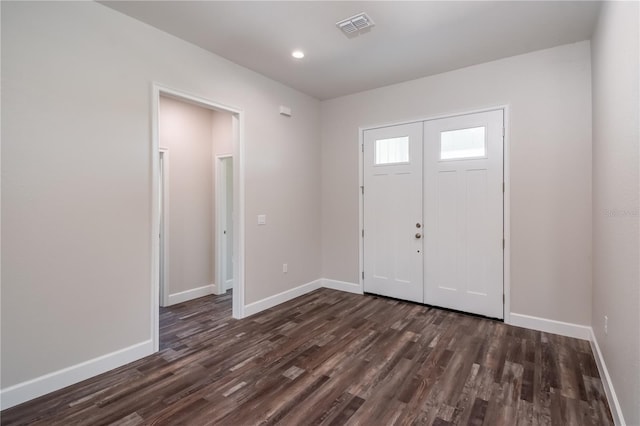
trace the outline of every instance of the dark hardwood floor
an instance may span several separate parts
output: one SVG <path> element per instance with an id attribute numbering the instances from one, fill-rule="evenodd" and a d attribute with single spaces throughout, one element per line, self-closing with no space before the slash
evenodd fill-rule
<path id="1" fill-rule="evenodd" d="M 75 425 L 136 424 L 197 425 L 213 424 L 228 425 L 280 424 L 289 425 L 349 424 L 374 425 L 400 424 L 449 425 L 606 425 L 613 424 L 589 342 L 518 328 L 490 320 L 398 301 L 322 289 L 241 321 L 231 319 L 231 296 L 209 296 L 161 310 L 161 352 L 139 361 L 2 412 L 2 424 Z"/>

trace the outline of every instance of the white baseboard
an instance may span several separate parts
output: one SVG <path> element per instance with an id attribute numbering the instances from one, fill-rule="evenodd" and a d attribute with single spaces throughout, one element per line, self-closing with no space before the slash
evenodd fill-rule
<path id="1" fill-rule="evenodd" d="M 33 379 L 11 386 L 0 391 L 0 408 L 3 410 L 73 384 L 95 376 L 142 358 L 153 353 L 153 346 L 152 341 L 148 340 L 114 352 Z"/>
<path id="2" fill-rule="evenodd" d="M 603 356 L 592 328 L 590 326 L 590 341 L 593 354 L 595 359 L 602 383 L 613 418 L 615 424 L 619 426 L 624 426 L 626 425 L 620 405 L 604 360 Z"/>
<path id="3" fill-rule="evenodd" d="M 187 301 L 201 297 L 213 294 L 215 293 L 216 288 L 215 284 L 208 285 L 192 289 L 177 293 L 171 294 L 168 297 L 168 306 L 169 306 Z"/>
<path id="4" fill-rule="evenodd" d="M 255 302 L 249 304 L 244 306 L 244 316 L 247 317 L 285 302 L 308 293 L 317 289 L 321 288 L 321 280 L 316 280 L 302 285 Z"/>
<path id="5" fill-rule="evenodd" d="M 575 338 L 586 340 L 591 340 L 591 328 L 587 326 L 548 319 L 521 314 L 513 313 L 510 314 L 509 324 L 516 326 L 565 336 Z"/>
<path id="6" fill-rule="evenodd" d="M 347 292 L 358 294 L 363 294 L 362 287 L 358 284 L 347 282 L 329 279 L 321 279 L 321 287 L 342 291 Z"/>
<path id="7" fill-rule="evenodd" d="M 230 280 L 226 280 L 224 288 L 225 290 L 226 291 L 233 288 L 233 279 L 228 279 Z"/>

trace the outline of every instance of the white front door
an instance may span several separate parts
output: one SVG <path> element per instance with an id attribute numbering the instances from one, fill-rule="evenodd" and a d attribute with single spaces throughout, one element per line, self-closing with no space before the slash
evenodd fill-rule
<path id="1" fill-rule="evenodd" d="M 497 318 L 503 318 L 503 110 L 491 111 L 364 131 L 364 291 Z"/>
<path id="2" fill-rule="evenodd" d="M 503 318 L 503 110 L 498 110 L 424 122 L 424 190 L 425 234 L 425 303 L 496 318 Z"/>
<path id="3" fill-rule="evenodd" d="M 418 302 L 423 302 L 422 204 L 422 123 L 408 124 L 364 131 L 364 283 L 366 292 Z"/>

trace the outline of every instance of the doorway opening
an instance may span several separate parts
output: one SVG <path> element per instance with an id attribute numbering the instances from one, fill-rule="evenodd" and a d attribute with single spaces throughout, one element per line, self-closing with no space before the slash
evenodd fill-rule
<path id="1" fill-rule="evenodd" d="M 160 348 L 160 308 L 187 301 L 211 294 L 219 295 L 232 290 L 225 300 L 232 299 L 230 310 L 234 318 L 242 318 L 244 314 L 244 253 L 242 148 L 243 144 L 243 114 L 241 110 L 155 84 L 153 88 L 152 145 L 151 149 L 152 179 L 152 255 L 151 334 L 155 352 Z"/>

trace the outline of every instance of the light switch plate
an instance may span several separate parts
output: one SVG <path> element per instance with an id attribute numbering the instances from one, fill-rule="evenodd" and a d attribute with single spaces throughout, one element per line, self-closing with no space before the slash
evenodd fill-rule
<path id="1" fill-rule="evenodd" d="M 262 214 L 263 215 L 258 215 L 258 225 L 265 225 L 266 223 L 266 215 Z"/>

